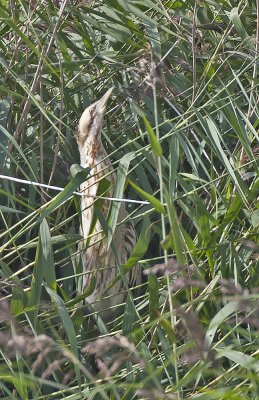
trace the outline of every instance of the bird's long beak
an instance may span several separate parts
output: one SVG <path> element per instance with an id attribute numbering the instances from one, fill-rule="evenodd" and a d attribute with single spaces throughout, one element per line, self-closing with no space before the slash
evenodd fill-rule
<path id="1" fill-rule="evenodd" d="M 83 113 L 79 121 L 77 138 L 78 146 L 82 149 L 87 137 L 89 142 L 100 135 L 101 130 L 107 102 L 114 88 L 115 87 L 111 87 L 101 98 L 93 104 L 87 107 Z"/>
<path id="2" fill-rule="evenodd" d="M 99 110 L 103 109 L 104 110 L 106 106 L 108 100 L 114 88 L 115 87 L 111 87 L 101 98 L 101 99 L 97 101 L 97 106 Z"/>

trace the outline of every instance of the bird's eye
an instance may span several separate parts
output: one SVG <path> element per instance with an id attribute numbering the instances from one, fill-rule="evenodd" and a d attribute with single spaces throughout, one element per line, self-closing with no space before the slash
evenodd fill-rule
<path id="1" fill-rule="evenodd" d="M 91 117 L 93 117 L 96 109 L 96 107 L 94 107 L 90 109 L 90 113 Z"/>
<path id="2" fill-rule="evenodd" d="M 90 118 L 88 126 L 88 131 L 92 125 L 94 121 L 95 115 L 95 109 L 97 108 L 93 107 L 95 108 L 92 108 L 89 110 L 90 114 Z"/>

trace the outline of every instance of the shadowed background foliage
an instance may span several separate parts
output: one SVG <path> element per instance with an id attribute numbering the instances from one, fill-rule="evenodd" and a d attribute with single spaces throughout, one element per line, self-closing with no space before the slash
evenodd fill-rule
<path id="1" fill-rule="evenodd" d="M 146 0 L 140 1 L 113 0 L 101 1 L 11 1 L 0 3 L 0 197 L 0 274 L 1 284 L 0 319 L 0 397 L 8 399 L 200 399 L 258 399 L 258 221 L 258 80 L 259 0 L 181 1 Z M 79 196 L 74 194 L 90 172 L 80 170 L 77 146 L 74 136 L 79 118 L 84 109 L 114 84 L 115 88 L 108 106 L 102 138 L 118 175 L 114 195 L 148 203 L 126 203 L 138 234 L 138 243 L 126 265 L 121 266 L 125 272 L 138 262 L 145 272 L 142 286 L 129 294 L 122 316 L 106 325 L 86 310 L 82 299 L 93 290 L 94 282 L 84 291 L 82 287 L 82 268 L 77 256 L 80 223 Z M 116 221 L 111 218 L 106 222 L 112 233 Z M 44 187 L 27 183 L 31 181 L 48 185 Z M 111 201 L 111 216 L 117 204 Z M 66 188 L 60 193 L 52 186 Z"/>

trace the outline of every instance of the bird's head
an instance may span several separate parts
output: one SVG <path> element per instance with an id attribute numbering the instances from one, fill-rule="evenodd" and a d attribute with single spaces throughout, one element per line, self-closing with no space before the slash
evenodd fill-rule
<path id="1" fill-rule="evenodd" d="M 100 137 L 100 133 L 102 128 L 104 115 L 106 109 L 106 105 L 109 98 L 113 90 L 113 86 L 97 101 L 86 108 L 81 117 L 79 121 L 77 138 L 78 144 L 82 146 L 86 140 L 91 143 L 98 137 Z"/>

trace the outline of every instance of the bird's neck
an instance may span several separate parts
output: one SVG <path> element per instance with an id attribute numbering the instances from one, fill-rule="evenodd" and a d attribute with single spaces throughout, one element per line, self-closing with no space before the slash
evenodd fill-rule
<path id="1" fill-rule="evenodd" d="M 87 167 L 94 168 L 94 166 L 100 163 L 102 163 L 105 158 L 107 158 L 107 153 L 100 140 L 90 141 L 92 142 L 85 140 L 87 141 L 85 141 L 79 145 L 80 161 L 80 165 L 85 168 Z"/>
<path id="2" fill-rule="evenodd" d="M 103 146 L 100 140 L 96 142 L 92 142 L 91 145 L 89 142 L 85 141 L 81 148 L 79 148 L 80 154 L 80 163 L 83 168 L 90 167 L 91 171 L 90 173 L 91 177 L 82 184 L 83 191 L 88 193 L 95 196 L 97 192 L 98 184 L 101 180 L 104 177 L 111 182 L 112 186 L 114 185 L 116 177 L 115 172 L 106 151 Z M 94 200 L 90 198 L 89 200 L 89 204 Z"/>
<path id="3" fill-rule="evenodd" d="M 84 142 L 83 146 L 79 148 L 81 165 L 83 167 L 91 167 L 90 176 L 81 186 L 82 194 L 86 194 L 81 198 L 82 222 L 82 233 L 85 238 L 87 237 L 94 210 L 92 206 L 96 198 L 98 186 L 104 176 L 111 184 L 111 188 L 105 194 L 105 196 L 111 197 L 113 193 L 113 189 L 116 178 L 115 172 L 104 148 L 101 142 L 99 140 L 98 144 L 91 144 Z M 109 202 L 106 200 L 103 205 L 103 210 L 102 210 L 104 217 L 107 217 L 109 208 Z M 95 227 L 94 231 L 101 231 L 101 227 L 98 222 Z"/>

